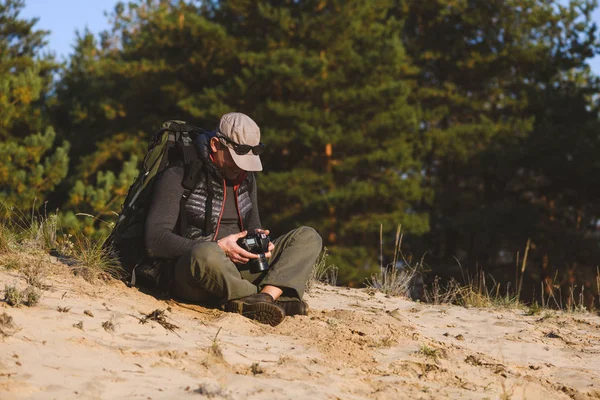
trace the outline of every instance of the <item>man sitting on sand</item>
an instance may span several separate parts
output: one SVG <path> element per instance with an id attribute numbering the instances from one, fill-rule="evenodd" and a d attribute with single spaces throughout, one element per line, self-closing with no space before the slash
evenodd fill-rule
<path id="1" fill-rule="evenodd" d="M 247 236 L 249 232 L 268 235 L 269 231 L 261 228 L 257 202 L 257 190 L 254 172 L 262 170 L 260 155 L 265 147 L 260 141 L 260 128 L 250 117 L 241 113 L 229 113 L 222 116 L 217 129 L 198 136 L 194 141 L 199 156 L 202 160 L 206 179 L 201 179 L 191 191 L 185 205 L 186 231 L 180 232 L 180 200 L 184 193 L 183 180 L 185 168 L 176 164 L 167 168 L 157 179 L 146 222 L 145 243 L 148 254 L 153 257 L 175 260 L 172 294 L 185 301 L 202 303 L 219 301 L 226 311 L 240 313 L 249 318 L 274 326 L 282 322 L 286 315 L 306 315 L 309 307 L 302 299 L 305 286 L 315 262 L 322 248 L 322 240 L 318 233 L 310 227 L 300 227 L 268 243 L 268 270 L 252 272 L 248 261 L 259 259 L 259 255 L 245 250 L 238 244 L 238 240 Z"/>

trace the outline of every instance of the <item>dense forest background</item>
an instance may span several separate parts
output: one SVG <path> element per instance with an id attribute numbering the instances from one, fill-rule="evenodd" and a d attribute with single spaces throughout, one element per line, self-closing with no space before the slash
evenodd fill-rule
<path id="1" fill-rule="evenodd" d="M 515 280 L 515 268 L 530 239 L 525 288 L 546 282 L 545 290 L 576 284 L 593 289 L 600 256 L 600 160 L 599 81 L 586 62 L 600 52 L 597 27 L 590 17 L 597 1 L 507 0 L 259 0 L 203 1 L 139 0 L 116 4 L 109 17 L 112 28 L 97 37 L 88 32 L 78 33 L 74 54 L 62 64 L 45 47 L 48 32 L 37 30 L 36 21 L 20 18 L 23 0 L 0 0 L 0 199 L 6 207 L 14 206 L 24 210 L 60 210 L 63 229 L 76 229 L 96 238 L 107 232 L 138 170 L 149 136 L 167 119 L 183 119 L 205 128 L 214 128 L 223 112 L 246 112 L 260 125 L 267 148 L 258 182 L 262 222 L 276 236 L 303 223 L 319 230 L 333 262 L 339 267 L 339 283 L 357 285 L 393 256 L 397 225 L 404 231 L 403 253 L 407 261 L 423 258 L 430 275 L 453 276 L 462 269 L 487 271 L 499 281 Z"/>

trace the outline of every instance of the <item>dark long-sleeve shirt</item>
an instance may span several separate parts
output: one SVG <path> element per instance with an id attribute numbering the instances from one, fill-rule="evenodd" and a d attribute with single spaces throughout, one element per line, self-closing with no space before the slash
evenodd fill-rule
<path id="1" fill-rule="evenodd" d="M 184 192 L 184 188 L 181 184 L 184 174 L 183 167 L 175 166 L 167 169 L 158 177 L 155 183 L 152 199 L 146 221 L 145 234 L 145 243 L 147 251 L 150 257 L 154 257 L 172 259 L 177 258 L 193 247 L 199 241 L 186 238 L 176 233 L 176 228 L 180 213 L 180 201 Z M 223 216 L 220 226 L 217 240 L 227 235 L 240 232 L 239 220 L 230 217 L 238 214 L 234 202 L 226 201 L 224 205 Z M 252 200 L 253 210 L 247 227 L 243 227 L 250 231 L 261 226 L 258 212 L 255 180 L 253 180 Z M 229 188 L 225 196 L 235 196 L 233 188 Z"/>

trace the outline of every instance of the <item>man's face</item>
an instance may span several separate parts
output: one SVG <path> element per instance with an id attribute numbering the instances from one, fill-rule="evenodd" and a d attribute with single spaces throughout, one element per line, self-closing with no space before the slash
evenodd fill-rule
<path id="1" fill-rule="evenodd" d="M 213 137 L 210 142 L 210 146 L 212 151 L 213 157 L 213 161 L 216 167 L 222 171 L 224 176 L 228 180 L 236 180 L 243 171 L 243 170 L 238 167 L 233 160 L 230 153 L 228 148 L 220 142 L 219 138 Z"/>

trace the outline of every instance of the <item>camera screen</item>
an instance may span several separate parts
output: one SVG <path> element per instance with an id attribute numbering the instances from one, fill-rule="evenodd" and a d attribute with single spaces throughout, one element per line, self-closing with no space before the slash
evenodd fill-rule
<path id="1" fill-rule="evenodd" d="M 246 243 L 249 245 L 253 245 L 257 243 L 256 242 L 255 239 L 246 239 Z"/>

